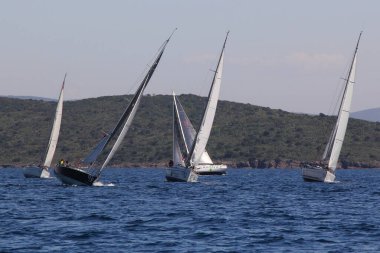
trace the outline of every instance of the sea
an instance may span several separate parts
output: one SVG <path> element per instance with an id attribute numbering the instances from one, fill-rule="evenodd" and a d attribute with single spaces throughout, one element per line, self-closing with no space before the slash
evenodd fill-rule
<path id="1" fill-rule="evenodd" d="M 226 176 L 201 176 L 198 183 L 175 183 L 165 182 L 165 169 L 136 168 L 132 169 L 106 169 L 97 185 L 92 187 L 64 186 L 56 178 L 42 179 L 25 179 L 20 168 L 0 169 L 0 252 L 268 252 L 380 252 L 380 169 L 337 170 L 337 183 L 312 183 L 303 181 L 300 169 L 230 169 Z"/>

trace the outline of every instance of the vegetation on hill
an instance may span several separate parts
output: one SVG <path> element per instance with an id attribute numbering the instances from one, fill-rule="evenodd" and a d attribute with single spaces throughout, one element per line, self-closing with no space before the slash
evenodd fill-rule
<path id="1" fill-rule="evenodd" d="M 330 116 L 298 114 L 246 104 L 224 101 L 220 101 L 218 107 L 213 129 L 207 148 L 212 159 L 229 163 L 263 167 L 259 164 L 266 161 L 285 162 L 290 165 L 292 161 L 319 160 L 336 119 Z M 45 151 L 49 136 L 56 103 L 49 101 L 24 100 L 2 97 L 0 101 L 0 164 L 13 164 L 22 165 L 40 162 Z M 168 95 L 143 96 L 142 102 L 135 119 L 120 149 L 116 154 L 110 165 L 128 165 L 132 166 L 140 164 L 148 165 L 165 164 L 172 156 L 172 97 Z M 60 139 L 58 144 L 55 160 L 62 158 L 72 161 L 81 160 L 88 154 L 105 132 L 112 129 L 131 98 L 131 95 L 93 98 L 75 101 L 65 101 Z M 368 166 L 380 164 L 380 123 L 350 119 L 346 136 L 341 155 L 344 165 L 353 165 L 358 162 L 364 163 Z M 181 95 L 179 98 L 193 124 L 197 129 L 207 98 L 192 95 Z"/>

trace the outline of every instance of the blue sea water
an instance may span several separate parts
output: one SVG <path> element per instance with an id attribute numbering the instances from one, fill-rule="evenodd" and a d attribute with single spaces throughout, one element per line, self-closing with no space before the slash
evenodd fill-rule
<path id="1" fill-rule="evenodd" d="M 95 187 L 76 187 L 62 186 L 57 179 L 24 179 L 20 169 L 0 169 L 0 252 L 380 252 L 380 169 L 356 170 L 338 170 L 337 175 L 337 183 L 328 184 L 302 182 L 300 169 L 230 169 L 227 176 L 202 176 L 199 183 L 169 183 L 164 181 L 164 169 L 106 169 L 101 179 L 102 184 Z"/>

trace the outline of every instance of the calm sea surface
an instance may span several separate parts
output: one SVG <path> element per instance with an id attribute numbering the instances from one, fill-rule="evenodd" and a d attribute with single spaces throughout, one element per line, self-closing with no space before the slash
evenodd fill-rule
<path id="1" fill-rule="evenodd" d="M 299 170 L 277 169 L 256 170 L 248 169 L 230 169 L 227 176 L 202 176 L 199 183 L 168 183 L 164 181 L 164 169 L 111 169 L 105 170 L 101 180 L 104 185 L 93 187 L 72 187 L 62 186 L 55 178 L 47 179 L 24 179 L 20 169 L 0 169 L 0 252 L 219 252 L 380 252 L 380 169 L 364 170 L 338 170 L 337 176 L 338 183 L 328 184 L 303 182 Z"/>

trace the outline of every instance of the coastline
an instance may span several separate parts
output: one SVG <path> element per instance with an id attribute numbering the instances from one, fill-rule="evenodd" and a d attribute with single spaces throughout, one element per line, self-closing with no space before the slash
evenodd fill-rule
<path id="1" fill-rule="evenodd" d="M 261 159 L 263 160 L 245 161 L 214 161 L 215 164 L 223 164 L 227 165 L 229 169 L 239 168 L 256 169 L 297 169 L 302 168 L 303 164 L 308 163 L 317 163 L 320 161 L 306 161 L 284 160 L 271 160 Z M 337 169 L 371 169 L 380 168 L 380 161 L 360 162 L 342 161 L 344 162 L 339 162 Z M 167 168 L 167 162 L 149 163 L 143 163 L 129 163 L 111 164 L 108 168 L 117 168 L 121 169 L 136 168 Z M 4 164 L 0 165 L 0 169 L 9 168 L 21 168 L 26 167 L 32 164 L 14 163 L 16 164 Z"/>

